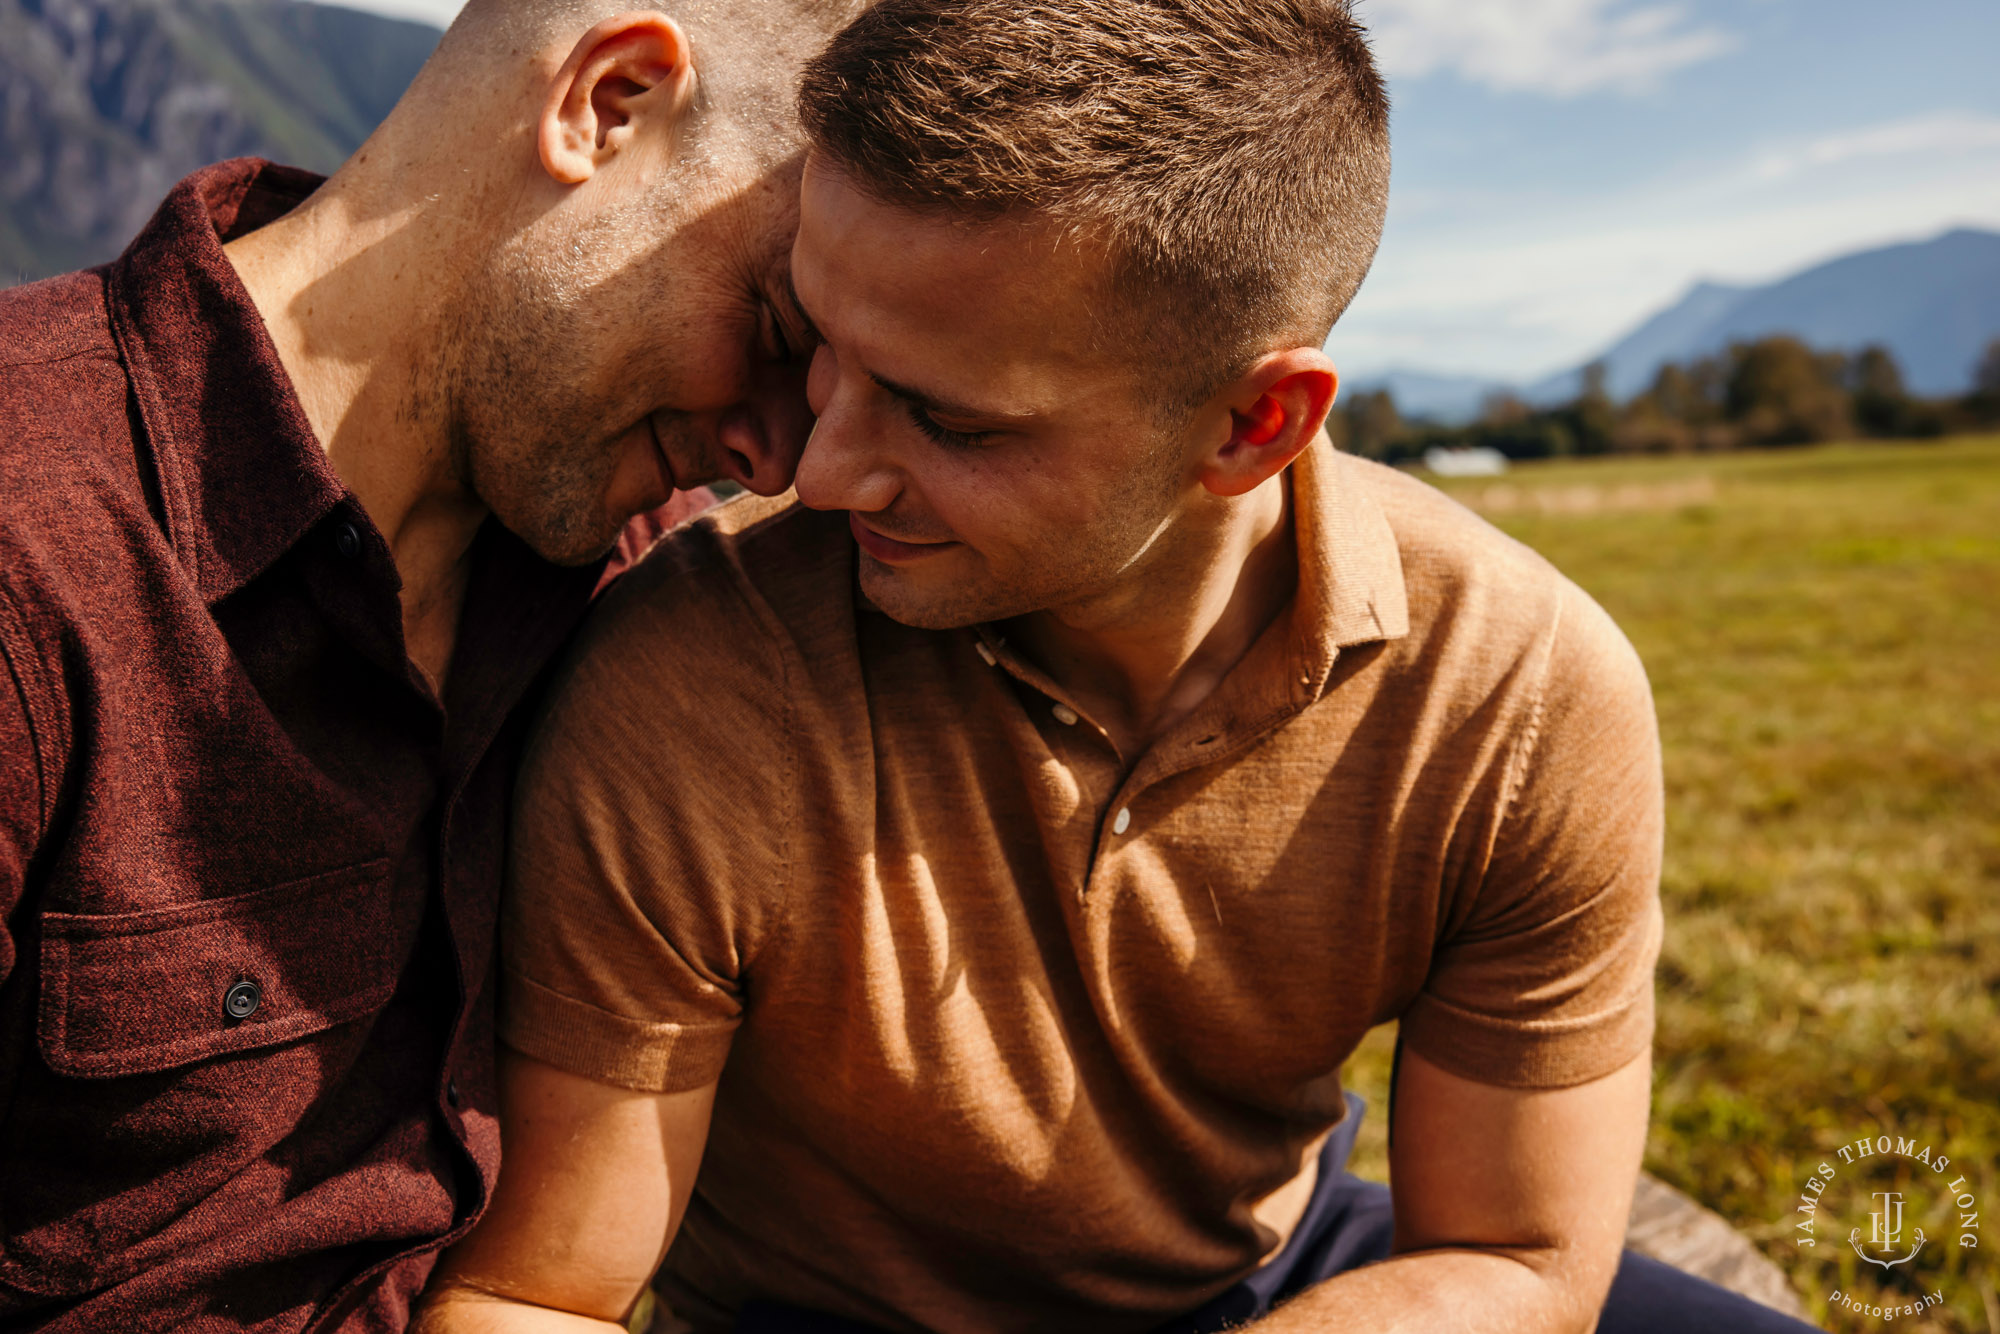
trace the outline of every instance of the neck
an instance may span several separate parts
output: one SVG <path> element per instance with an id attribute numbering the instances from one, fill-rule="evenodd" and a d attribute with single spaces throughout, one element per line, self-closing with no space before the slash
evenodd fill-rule
<path id="1" fill-rule="evenodd" d="M 1236 499 L 1206 498 L 1197 513 L 1185 517 L 1112 592 L 1081 606 L 1031 614 L 1009 627 L 1016 638 L 1109 734 L 1122 756 L 1134 757 L 1205 701 L 1288 602 L 1297 584 L 1289 489 L 1283 480 Z"/>
<path id="2" fill-rule="evenodd" d="M 386 145 L 373 144 L 299 209 L 225 247 L 267 327 L 311 427 L 336 471 L 388 542 L 401 575 L 405 640 L 413 660 L 441 684 L 454 640 L 469 547 L 486 511 L 466 487 L 449 443 L 444 392 L 449 376 L 440 356 L 458 283 L 448 258 L 457 254 L 454 220 L 435 197 L 400 199 L 371 183 L 429 179 L 417 164 L 388 165 L 394 154 Z"/>

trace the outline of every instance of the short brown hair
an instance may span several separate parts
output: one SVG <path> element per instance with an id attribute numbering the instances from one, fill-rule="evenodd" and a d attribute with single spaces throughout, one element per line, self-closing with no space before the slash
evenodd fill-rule
<path id="1" fill-rule="evenodd" d="M 859 188 L 891 205 L 995 218 L 1029 212 L 1102 237 L 1114 259 L 1114 287 L 1142 307 L 1149 350 L 1212 389 L 1268 347 L 1317 345 L 1350 301 L 1374 259 L 1386 210 L 1389 171 L 1388 100 L 1361 27 L 1345 0 L 882 0 L 842 31 L 806 69 L 800 96 L 801 117 L 817 152 Z"/>

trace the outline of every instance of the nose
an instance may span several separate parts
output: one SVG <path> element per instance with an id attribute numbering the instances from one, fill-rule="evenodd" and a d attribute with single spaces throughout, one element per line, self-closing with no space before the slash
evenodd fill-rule
<path id="1" fill-rule="evenodd" d="M 813 428 L 813 415 L 806 398 L 804 365 L 796 362 L 762 364 L 755 372 L 748 401 L 724 413 L 717 426 L 721 472 L 747 489 L 761 495 L 778 495 L 791 487 L 804 445 Z"/>
<path id="2" fill-rule="evenodd" d="M 900 476 L 879 449 L 885 436 L 873 419 L 869 393 L 849 388 L 841 374 L 831 348 L 822 344 L 816 353 L 812 370 L 812 399 L 820 412 L 798 464 L 795 484 L 800 502 L 817 510 L 852 510 L 868 513 L 887 509 L 903 488 Z"/>

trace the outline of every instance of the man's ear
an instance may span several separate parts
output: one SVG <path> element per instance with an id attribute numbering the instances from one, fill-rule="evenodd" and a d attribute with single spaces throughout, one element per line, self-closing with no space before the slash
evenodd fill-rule
<path id="1" fill-rule="evenodd" d="M 564 185 L 581 184 L 630 143 L 640 124 L 656 121 L 669 125 L 684 116 L 692 102 L 696 78 L 686 34 L 671 18 L 657 12 L 639 11 L 622 14 L 599 22 L 581 37 L 553 81 L 536 131 L 540 162 L 551 178 Z"/>
<path id="2" fill-rule="evenodd" d="M 1246 494 L 1291 464 L 1311 443 L 1322 426 L 1338 392 L 1339 376 L 1331 361 L 1317 348 L 1294 348 L 1265 355 L 1248 372 L 1221 392 L 1230 413 L 1230 435 L 1201 461 L 1200 482 L 1210 492 L 1224 497 Z"/>

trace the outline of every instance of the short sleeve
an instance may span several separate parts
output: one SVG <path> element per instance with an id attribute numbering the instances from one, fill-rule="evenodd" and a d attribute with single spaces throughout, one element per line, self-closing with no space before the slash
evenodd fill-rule
<path id="1" fill-rule="evenodd" d="M 759 616 L 726 571 L 689 558 L 704 538 L 695 532 L 665 544 L 606 593 L 557 678 L 530 742 L 517 783 L 502 931 L 501 1039 L 528 1056 L 599 1081 L 645 1091 L 672 1092 L 700 1087 L 718 1078 L 743 1011 L 744 971 L 776 921 L 772 905 L 784 882 L 791 809 L 784 664 Z"/>
<path id="2" fill-rule="evenodd" d="M 1507 771 L 1507 799 L 1472 909 L 1439 946 L 1423 991 L 1402 1022 L 1411 1049 L 1466 1079 L 1507 1087 L 1556 1088 L 1585 1083 L 1614 1071 L 1649 1049 L 1653 1026 L 1653 974 L 1662 935 L 1658 892 L 1664 819 L 1659 744 L 1650 691 L 1637 656 L 1605 612 L 1565 582 L 1551 633 L 1542 687 Z"/>

